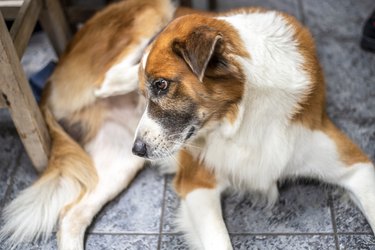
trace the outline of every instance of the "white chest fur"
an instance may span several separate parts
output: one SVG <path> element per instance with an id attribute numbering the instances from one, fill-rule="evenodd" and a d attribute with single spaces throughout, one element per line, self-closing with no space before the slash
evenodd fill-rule
<path id="1" fill-rule="evenodd" d="M 272 12 L 265 13 L 243 14 L 220 18 L 233 26 L 237 31 L 250 55 L 250 59 L 236 58 L 241 64 L 247 78 L 244 94 L 240 107 L 240 111 L 236 123 L 223 122 L 212 132 L 205 136 L 206 143 L 200 156 L 208 166 L 214 168 L 216 173 L 222 176 L 228 177 L 233 186 L 269 193 L 273 192 L 277 181 L 282 175 L 293 154 L 295 142 L 298 132 L 290 123 L 290 119 L 304 93 L 309 90 L 309 78 L 302 69 L 304 60 L 297 47 L 297 42 L 293 40 L 294 30 L 279 14 Z"/>

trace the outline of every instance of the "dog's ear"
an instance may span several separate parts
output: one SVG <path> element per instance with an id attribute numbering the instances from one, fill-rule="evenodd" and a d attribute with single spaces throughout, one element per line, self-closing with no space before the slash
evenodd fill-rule
<path id="1" fill-rule="evenodd" d="M 189 66 L 193 72 L 193 73 L 197 75 L 198 79 L 202 82 L 207 66 L 209 62 L 215 51 L 215 49 L 218 44 L 222 39 L 222 35 L 217 31 L 207 26 L 203 26 L 195 30 L 189 35 L 185 41 L 178 40 L 174 40 L 172 45 L 172 49 L 178 56 L 182 57 Z"/>

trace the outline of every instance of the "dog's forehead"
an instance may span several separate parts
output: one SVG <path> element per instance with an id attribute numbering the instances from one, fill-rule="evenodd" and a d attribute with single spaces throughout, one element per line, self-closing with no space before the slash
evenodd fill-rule
<path id="1" fill-rule="evenodd" d="M 160 33 L 150 46 L 148 51 L 143 55 L 142 65 L 146 73 L 151 73 L 159 68 L 163 68 L 170 65 L 175 63 L 176 56 L 172 50 L 172 45 L 173 41 L 178 40 L 185 40 L 190 32 L 191 33 L 194 28 L 202 24 L 202 17 L 195 15 L 189 15 L 180 17 L 174 20 Z"/>
<path id="2" fill-rule="evenodd" d="M 160 42 L 156 41 L 152 46 L 149 51 L 145 53 L 142 59 L 141 66 L 143 68 L 143 72 L 146 79 L 150 78 L 153 79 L 160 78 L 164 78 L 171 79 L 176 77 L 176 74 L 181 73 L 181 69 L 183 66 L 183 64 L 179 63 L 180 61 L 176 54 L 173 52 L 171 44 L 174 38 L 170 38 L 164 39 Z M 166 40 L 169 39 L 169 42 Z"/>

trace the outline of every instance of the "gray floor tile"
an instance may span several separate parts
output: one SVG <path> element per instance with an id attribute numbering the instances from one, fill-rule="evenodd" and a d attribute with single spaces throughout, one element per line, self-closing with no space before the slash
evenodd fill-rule
<path id="1" fill-rule="evenodd" d="M 89 234 L 87 238 L 85 249 L 88 250 L 148 250 L 156 250 L 158 243 L 158 235 L 113 235 Z"/>
<path id="2" fill-rule="evenodd" d="M 301 0 L 304 12 L 305 20 L 306 25 L 310 28 L 315 36 L 324 35 L 332 35 L 350 37 L 357 37 L 359 38 L 362 31 L 362 25 L 367 17 L 369 16 L 375 7 L 373 0 L 326 0 L 322 1 L 310 0 Z"/>
<path id="3" fill-rule="evenodd" d="M 350 199 L 348 194 L 342 190 L 336 190 L 333 194 L 333 203 L 337 228 L 337 233 L 372 233 L 371 229 L 366 219 L 359 209 L 358 209 Z"/>
<path id="4" fill-rule="evenodd" d="M 10 197 L 11 198 L 13 199 L 19 192 L 28 187 L 35 181 L 36 181 L 38 177 L 38 173 L 37 172 L 33 166 L 25 150 L 23 148 L 20 156 L 19 169 L 18 167 L 16 174 L 15 172 L 14 180 Z"/>
<path id="5" fill-rule="evenodd" d="M 328 114 L 343 131 L 347 134 L 375 161 L 375 96 L 375 67 L 370 66 L 375 64 L 375 58 L 374 54 L 364 52 L 360 49 L 356 39 L 342 40 L 330 37 L 319 37 L 317 44 L 319 57 L 326 77 L 327 101 Z"/>
<path id="6" fill-rule="evenodd" d="M 177 250 L 187 250 L 189 249 L 188 245 L 185 240 L 185 238 L 181 235 L 163 235 L 161 241 L 161 250 L 172 250 L 170 249 Z"/>
<path id="7" fill-rule="evenodd" d="M 38 242 L 27 244 L 20 245 L 18 249 L 17 247 L 17 250 L 57 250 L 57 244 L 56 237 L 55 235 L 45 242 Z M 9 249 L 0 242 L 0 250 L 9 250 Z"/>
<path id="8" fill-rule="evenodd" d="M 299 10 L 298 4 L 298 0 L 285 0 L 281 1 L 267 0 L 233 0 L 229 1 L 225 0 L 219 0 L 218 3 L 218 10 L 223 11 L 223 10 L 227 10 L 235 8 L 239 8 L 247 6 L 258 6 L 276 10 L 279 10 L 290 14 L 298 18 L 299 19 L 301 19 L 301 14 Z"/>
<path id="9" fill-rule="evenodd" d="M 22 146 L 16 131 L 14 127 L 10 127 L 2 126 L 0 133 L 0 206 L 6 192 L 10 184 L 12 175 L 14 173 L 17 166 L 18 159 L 20 156 Z"/>
<path id="10" fill-rule="evenodd" d="M 18 163 L 19 165 L 16 172 L 15 173 L 13 179 L 13 185 L 10 187 L 11 189 L 8 197 L 6 197 L 6 202 L 8 202 L 13 199 L 23 190 L 28 187 L 37 179 L 38 175 L 24 149 L 22 149 L 22 151 L 19 157 L 20 158 Z"/>
<path id="11" fill-rule="evenodd" d="M 327 191 L 323 187 L 314 185 L 291 185 L 281 191 L 281 195 L 279 200 L 271 210 L 267 210 L 260 206 L 252 207 L 252 203 L 249 197 L 241 197 L 235 194 L 224 197 L 223 204 L 223 212 L 227 227 L 230 233 L 263 233 L 278 232 L 282 233 L 303 232 L 333 232 Z M 169 182 L 167 186 L 163 228 L 163 232 L 177 232 L 174 223 L 174 217 L 177 211 L 179 202 Z"/>
<path id="12" fill-rule="evenodd" d="M 280 192 L 280 197 L 273 208 L 268 210 L 263 208 L 258 205 L 252 207 L 252 202 L 250 198 L 245 196 L 241 198 L 235 195 L 231 195 L 225 198 L 223 204 L 224 215 L 227 227 L 230 233 L 294 233 L 309 232 L 313 233 L 320 232 L 333 232 L 330 210 L 328 203 L 328 193 L 322 186 L 312 185 L 289 185 Z"/>
<path id="13" fill-rule="evenodd" d="M 89 231 L 92 232 L 113 232 L 117 233 L 121 232 L 154 233 L 159 231 L 160 220 L 164 185 L 164 178 L 158 173 L 156 169 L 146 168 L 139 174 L 127 190 L 126 190 L 118 197 L 106 206 L 98 215 Z"/>
<path id="14" fill-rule="evenodd" d="M 234 250 L 268 250 L 272 249 L 289 250 L 296 250 L 294 249 L 303 250 L 301 249 L 310 250 L 332 250 L 336 249 L 335 245 L 334 236 L 311 235 L 297 235 L 285 236 L 281 235 L 269 236 L 248 236 L 244 235 L 238 236 L 235 235 L 231 237 Z"/>
<path id="15" fill-rule="evenodd" d="M 165 198 L 164 211 L 164 215 L 162 228 L 163 232 L 177 232 L 177 230 L 174 223 L 175 221 L 175 216 L 177 213 L 179 206 L 179 199 L 176 193 L 173 188 L 172 179 L 173 181 L 173 177 L 174 176 L 170 175 L 167 178 L 167 182 Z"/>
<path id="16" fill-rule="evenodd" d="M 372 235 L 340 235 L 338 236 L 339 246 L 340 250 L 375 250 L 375 237 Z"/>
<path id="17" fill-rule="evenodd" d="M 16 170 L 12 178 L 12 185 L 8 186 L 9 191 L 7 191 L 7 196 L 3 199 L 2 203 L 2 207 L 0 209 L 2 209 L 12 200 L 23 190 L 32 184 L 37 178 L 37 173 L 32 165 L 30 160 L 25 151 L 21 148 L 18 156 L 12 156 L 15 158 L 20 158 L 18 159 L 14 159 L 15 163 L 20 164 L 16 168 Z M 0 210 L 0 227 L 4 226 L 4 218 L 1 216 L 2 214 Z"/>
<path id="18" fill-rule="evenodd" d="M 269 235 L 265 236 L 261 235 L 257 236 L 251 235 L 231 235 L 231 239 L 234 250 L 268 250 L 272 249 L 289 250 L 293 250 L 297 249 L 300 250 L 304 249 L 309 250 L 332 250 L 336 248 L 334 238 L 333 236 L 325 235 L 292 235 L 288 236 L 280 235 Z M 179 250 L 189 250 L 188 246 L 183 236 L 181 235 L 163 235 L 161 245 L 161 250 L 168 250 L 172 249 Z"/>

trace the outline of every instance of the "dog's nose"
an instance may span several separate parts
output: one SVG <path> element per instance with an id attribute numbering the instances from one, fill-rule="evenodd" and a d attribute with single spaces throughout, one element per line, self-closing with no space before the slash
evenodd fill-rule
<path id="1" fill-rule="evenodd" d="M 134 154 L 141 157 L 146 157 L 147 155 L 147 147 L 146 145 L 141 139 L 137 138 L 134 143 L 132 150 L 133 154 Z"/>

